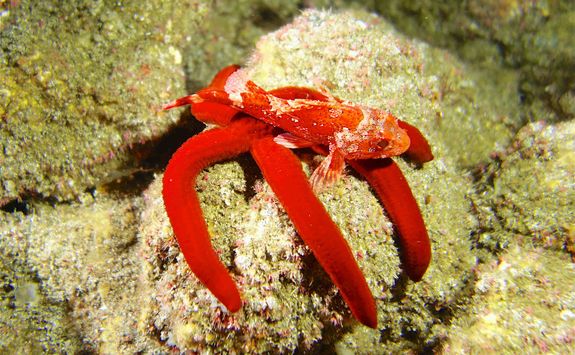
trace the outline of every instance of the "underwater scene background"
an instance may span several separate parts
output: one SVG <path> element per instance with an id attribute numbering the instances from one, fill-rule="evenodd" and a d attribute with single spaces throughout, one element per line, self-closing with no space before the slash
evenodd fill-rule
<path id="1" fill-rule="evenodd" d="M 222 353 L 395 353 L 400 352 L 479 353 L 572 353 L 575 346 L 575 110 L 575 5 L 572 1 L 312 1 L 56 1 L 0 1 L 0 353 Z M 173 151 L 187 139 L 207 128 L 184 110 L 161 111 L 163 104 L 204 87 L 221 68 L 236 62 L 248 68 L 253 81 L 267 90 L 288 85 L 321 88 L 342 99 L 384 109 L 420 129 L 430 143 L 435 159 L 421 168 L 396 158 L 417 199 L 432 242 L 432 262 L 422 281 L 413 283 L 403 275 L 393 226 L 366 181 L 348 169 L 341 180 L 318 195 L 351 247 L 377 303 L 378 329 L 370 329 L 355 321 L 341 296 L 299 236 L 252 159 L 243 156 L 203 170 L 196 185 L 213 246 L 239 286 L 244 304 L 239 312 L 230 314 L 190 272 L 173 235 L 161 196 L 163 171 Z M 305 151 L 297 152 L 308 175 L 322 158 Z"/>

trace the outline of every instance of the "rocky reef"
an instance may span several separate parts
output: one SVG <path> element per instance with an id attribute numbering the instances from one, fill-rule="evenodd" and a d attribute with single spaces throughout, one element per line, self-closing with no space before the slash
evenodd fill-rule
<path id="1" fill-rule="evenodd" d="M 545 9 L 508 2 L 506 8 L 487 0 L 453 13 L 439 28 L 429 25 L 450 6 L 422 3 L 412 18 L 400 19 L 409 5 L 377 7 L 381 15 L 367 13 L 355 3 L 331 3 L 351 10 L 299 10 L 298 2 L 244 1 L 229 7 L 202 1 L 125 4 L 106 1 L 72 5 L 44 3 L 36 8 L 24 1 L 1 5 L 1 102 L 0 273 L 2 302 L 0 351 L 131 353 L 205 352 L 209 353 L 316 352 L 361 353 L 410 351 L 470 352 L 568 352 L 575 340 L 575 249 L 574 216 L 575 130 L 569 104 L 573 91 L 566 77 L 573 47 L 556 23 L 569 23 L 573 9 L 560 5 Z M 196 186 L 215 249 L 239 286 L 244 303 L 241 311 L 231 314 L 191 274 L 171 230 L 161 198 L 161 178 L 165 159 L 179 140 L 204 128 L 197 126 L 179 132 L 194 119 L 187 114 L 157 112 L 164 102 L 205 85 L 215 71 L 231 62 L 243 62 L 253 81 L 268 89 L 289 85 L 320 87 L 345 100 L 383 108 L 420 129 L 430 142 L 436 159 L 422 167 L 396 158 L 417 199 L 432 241 L 433 260 L 422 282 L 409 282 L 402 272 L 393 227 L 366 181 L 350 172 L 319 196 L 350 245 L 377 301 L 379 329 L 370 330 L 355 321 L 332 283 L 300 238 L 252 159 L 243 156 L 211 167 L 200 173 Z M 557 62 L 535 61 L 524 49 L 532 40 L 543 54 L 553 40 L 564 44 Z M 306 172 L 312 171 L 323 158 L 302 150 L 298 155 Z M 509 37 L 521 17 L 526 30 Z M 422 13 L 434 14 L 417 27 L 414 21 Z M 480 18 L 474 37 L 469 35 L 471 20 Z M 511 49 L 500 59 L 497 43 Z M 467 23 L 466 31 L 456 32 L 457 20 Z M 427 32 L 416 36 L 413 29 L 424 27 Z"/>

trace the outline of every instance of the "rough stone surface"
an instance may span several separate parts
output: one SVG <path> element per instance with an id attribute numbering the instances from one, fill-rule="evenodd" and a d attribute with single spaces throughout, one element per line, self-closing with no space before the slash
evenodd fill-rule
<path id="1" fill-rule="evenodd" d="M 450 48 L 468 60 L 484 66 L 498 67 L 502 64 L 512 68 L 518 68 L 521 77 L 520 84 L 521 90 L 530 100 L 530 115 L 537 116 L 544 112 L 550 113 L 549 119 L 560 120 L 563 115 L 574 117 L 575 111 L 572 103 L 575 89 L 575 38 L 572 34 L 575 30 L 575 3 L 569 0 L 549 1 L 522 1 L 476 0 L 464 2 L 458 1 L 445 1 L 440 3 L 433 1 L 395 1 L 375 1 L 370 5 L 383 16 L 391 20 L 403 31 L 411 35 L 444 47 Z"/>
<path id="2" fill-rule="evenodd" d="M 295 2 L 283 2 L 286 6 L 281 8 L 276 1 L 234 2 L 227 5 L 198 0 L 173 2 L 161 1 L 133 2 L 100 1 L 86 2 L 32 2 L 24 0 L 1 5 L 0 32 L 0 128 L 0 206 L 18 198 L 40 197 L 66 201 L 76 198 L 89 188 L 141 170 L 141 160 L 148 151 L 141 146 L 166 132 L 177 120 L 176 114 L 158 115 L 163 103 L 204 83 L 224 65 L 241 60 L 267 26 L 276 26 L 296 11 Z M 262 12 L 268 13 L 273 20 L 261 21 Z"/>
<path id="3" fill-rule="evenodd" d="M 462 314 L 455 319 L 447 341 L 442 345 L 441 352 L 458 354 L 463 353 L 549 353 L 566 354 L 571 352 L 575 344 L 575 265 L 565 253 L 533 246 L 528 244 L 518 245 L 514 244 L 505 250 L 498 259 L 482 265 L 477 269 L 478 277 L 473 286 L 475 294 L 472 299 L 472 306 L 468 313 Z"/>
<path id="4" fill-rule="evenodd" d="M 37 350 L 74 353 L 85 350 L 107 353 L 114 352 L 136 352 L 156 349 L 151 339 L 138 335 L 138 310 L 141 303 L 138 278 L 140 261 L 137 251 L 137 219 L 138 199 L 118 198 L 104 193 L 100 196 L 82 195 L 81 202 L 54 206 L 44 203 L 33 204 L 28 213 L 3 213 L 0 217 L 2 231 L 0 259 L 3 275 L 12 275 L 4 278 L 4 298 L 12 303 L 16 311 L 12 317 L 2 313 L 1 323 L 6 331 L 0 344 L 0 351 L 9 353 L 20 349 L 23 345 L 32 350 Z M 10 291 L 9 282 L 15 282 L 13 287 Z M 23 314 L 29 319 L 22 323 Z"/>
<path id="5" fill-rule="evenodd" d="M 575 217 L 571 211 L 575 208 L 575 185 L 572 177 L 575 172 L 575 125 L 572 120 L 552 125 L 539 121 L 523 127 L 518 133 L 513 143 L 508 149 L 497 156 L 490 165 L 482 166 L 478 171 L 480 179 L 475 201 L 480 212 L 482 233 L 479 234 L 479 242 L 482 246 L 495 250 L 502 248 L 518 237 L 527 238 L 537 246 L 549 247 L 574 253 L 573 234 L 575 227 Z"/>
<path id="6" fill-rule="evenodd" d="M 289 352 L 298 351 L 372 353 L 376 350 L 421 352 L 425 351 L 564 352 L 573 346 L 575 303 L 573 256 L 575 252 L 573 216 L 574 129 L 567 110 L 549 111 L 522 107 L 518 88 L 525 83 L 523 73 L 491 65 L 473 65 L 444 50 L 404 37 L 383 19 L 360 11 L 346 12 L 305 11 L 292 23 L 261 38 L 246 65 L 254 80 L 267 89 L 286 85 L 321 86 L 343 99 L 385 109 L 420 128 L 431 143 L 436 159 L 421 168 L 397 159 L 416 196 L 432 239 L 433 260 L 422 282 L 412 283 L 403 276 L 391 224 L 367 183 L 349 170 L 341 180 L 319 196 L 348 241 L 377 301 L 379 329 L 374 331 L 356 323 L 331 282 L 301 240 L 252 160 L 244 156 L 209 168 L 199 175 L 197 188 L 214 246 L 241 289 L 244 305 L 237 314 L 229 314 L 191 274 L 173 236 L 161 199 L 161 174 L 141 172 L 107 185 L 106 181 L 141 169 L 130 145 L 160 134 L 175 121 L 176 113 L 157 117 L 154 110 L 167 100 L 204 85 L 216 69 L 243 55 L 251 40 L 270 29 L 275 20 L 287 19 L 298 6 L 271 1 L 242 1 L 238 7 L 189 2 L 185 10 L 171 3 L 130 5 L 102 2 L 74 5 L 41 3 L 35 12 L 23 1 L 2 6 L 0 43 L 3 51 L 1 74 L 7 87 L 0 90 L 2 117 L 2 211 L 0 217 L 0 275 L 2 302 L 0 352 L 36 352 L 163 353 L 176 351 L 223 352 Z M 553 11 L 538 38 L 546 38 L 540 49 L 555 37 L 554 21 L 560 21 Z M 301 150 L 304 170 L 309 174 L 323 159 Z M 539 112 L 537 120 L 516 132 L 528 117 L 525 113 Z M 572 106 L 568 90 L 559 102 L 564 108 Z M 534 80 L 534 96 L 541 91 L 544 80 Z M 5 202 L 21 195 L 26 201 Z M 549 66 L 543 61 L 532 68 Z"/>

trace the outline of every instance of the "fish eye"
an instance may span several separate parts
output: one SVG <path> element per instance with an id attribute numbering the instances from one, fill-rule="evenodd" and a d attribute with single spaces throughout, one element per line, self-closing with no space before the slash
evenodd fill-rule
<path id="1" fill-rule="evenodd" d="M 377 147 L 382 150 L 388 147 L 389 143 L 389 141 L 387 140 L 382 140 L 377 142 Z"/>

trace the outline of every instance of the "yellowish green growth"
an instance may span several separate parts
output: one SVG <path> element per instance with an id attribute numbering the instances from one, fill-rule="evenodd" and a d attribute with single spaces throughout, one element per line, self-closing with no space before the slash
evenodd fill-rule
<path id="1" fill-rule="evenodd" d="M 141 303 L 138 278 L 140 259 L 137 251 L 136 226 L 138 200 L 112 198 L 105 192 L 101 196 L 97 193 L 95 198 L 87 194 L 82 195 L 81 202 L 53 207 L 44 203 L 34 204 L 28 214 L 17 213 L 0 215 L 1 235 L 0 244 L 4 291 L 11 289 L 3 299 L 8 300 L 16 312 L 0 313 L 0 321 L 4 327 L 0 352 L 11 352 L 28 348 L 33 352 L 41 351 L 73 353 L 86 350 L 105 353 L 120 352 L 135 352 L 157 349 L 153 341 L 136 333 L 137 318 Z"/>
<path id="2" fill-rule="evenodd" d="M 447 342 L 442 345 L 442 351 L 448 353 L 526 353 L 531 354 L 544 353 L 567 354 L 572 352 L 575 340 L 575 266 L 564 253 L 526 245 L 512 245 L 497 260 L 483 265 L 478 270 L 479 275 L 473 287 L 476 294 L 472 299 L 470 313 L 461 315 L 455 319 Z"/>
<path id="3" fill-rule="evenodd" d="M 422 282 L 412 283 L 403 276 L 392 226 L 367 183 L 350 172 L 319 196 L 349 243 L 375 297 L 378 309 L 379 330 L 358 325 L 333 285 L 294 230 L 283 209 L 249 157 L 208 167 L 198 178 L 197 188 L 214 246 L 240 288 L 245 303 L 238 313 L 230 315 L 190 271 L 176 242 L 162 203 L 160 173 L 145 191 L 127 195 L 107 186 L 87 195 L 85 188 L 126 173 L 133 162 L 129 145 L 162 133 L 173 120 L 155 115 L 160 104 L 205 84 L 214 71 L 240 57 L 254 38 L 295 11 L 297 4 L 277 1 L 242 1 L 224 6 L 220 2 L 142 3 L 37 4 L 32 13 L 26 0 L 0 17 L 2 60 L 2 134 L 0 203 L 27 191 L 61 200 L 76 196 L 76 203 L 29 201 L 30 213 L 2 211 L 0 218 L 0 267 L 4 312 L 0 314 L 0 326 L 9 334 L 0 340 L 0 352 L 16 349 L 32 352 L 163 353 L 167 352 L 242 353 L 316 351 L 348 353 L 449 351 L 563 351 L 572 345 L 575 297 L 573 265 L 567 252 L 574 252 L 573 202 L 574 130 L 570 122 L 555 125 L 531 124 L 522 129 L 512 144 L 515 128 L 521 126 L 517 73 L 487 65 L 485 70 L 461 61 L 451 53 L 403 36 L 381 18 L 364 12 L 305 11 L 290 24 L 261 38 L 247 65 L 256 82 L 266 88 L 293 85 L 327 88 L 336 97 L 384 109 L 421 129 L 430 142 L 436 159 L 420 168 L 397 158 L 419 204 L 432 240 L 433 260 Z M 314 169 L 322 158 L 299 151 L 306 173 Z M 484 174 L 472 183 L 469 165 Z M 492 152 L 509 146 L 487 165 Z M 512 1 L 502 16 L 515 13 Z M 122 190 L 132 183 L 120 182 L 116 188 Z"/>
<path id="4" fill-rule="evenodd" d="M 158 118 L 157 112 L 162 102 L 182 92 L 181 70 L 174 69 L 183 64 L 178 48 L 185 40 L 185 35 L 196 28 L 206 7 L 191 0 L 188 6 L 196 6 L 195 17 L 183 16 L 186 12 L 166 2 L 117 3 L 106 5 L 100 2 L 31 2 L 23 0 L 4 13 L 3 30 L 0 36 L 2 97 L 0 104 L 0 116 L 2 121 L 0 159 L 2 163 L 2 182 L 0 186 L 0 204 L 21 195 L 33 194 L 62 200 L 76 197 L 89 186 L 113 179 L 134 169 L 136 162 L 130 153 L 133 146 L 156 135 L 174 122 L 167 117 Z"/>
<path id="5" fill-rule="evenodd" d="M 500 72 L 502 67 L 512 68 L 518 72 L 520 78 L 517 86 L 512 90 L 521 90 L 526 99 L 525 111 L 546 112 L 550 119 L 557 120 L 566 115 L 573 117 L 575 113 L 574 97 L 572 84 L 575 80 L 575 72 L 572 66 L 575 60 L 575 4 L 572 0 L 538 1 L 496 0 L 479 0 L 467 2 L 456 1 L 408 0 L 389 0 L 387 1 L 362 2 L 365 6 L 369 6 L 394 23 L 403 32 L 442 47 L 447 48 L 474 64 Z M 489 75 L 483 79 L 499 82 L 502 78 L 498 75 Z M 323 3 L 342 5 L 340 0 L 319 0 Z"/>
<path id="6" fill-rule="evenodd" d="M 505 151 L 490 165 L 484 168 L 479 183 L 479 191 L 475 197 L 483 231 L 478 238 L 479 244 L 495 251 L 505 246 L 518 237 L 527 237 L 534 245 L 568 251 L 575 255 L 573 247 L 573 232 L 575 228 L 575 216 L 572 212 L 575 208 L 575 183 L 572 178 L 575 173 L 575 124 L 568 122 L 550 125 L 542 121 L 527 125 L 519 131 L 512 146 Z"/>

